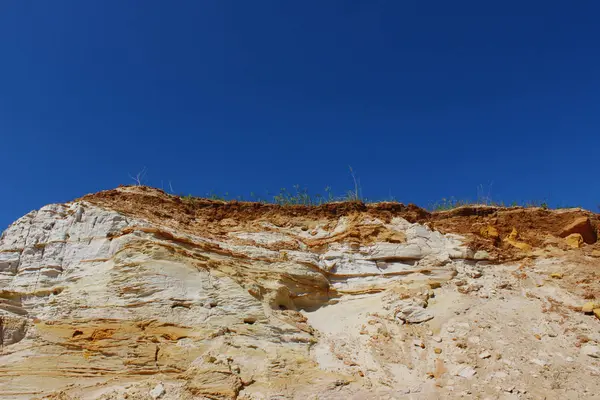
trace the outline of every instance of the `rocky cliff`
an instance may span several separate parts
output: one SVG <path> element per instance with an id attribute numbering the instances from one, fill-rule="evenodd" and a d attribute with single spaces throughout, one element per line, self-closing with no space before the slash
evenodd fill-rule
<path id="1" fill-rule="evenodd" d="M 4 399 L 438 399 L 467 397 L 497 399 L 599 399 L 600 387 L 600 259 L 600 246 L 597 242 L 598 216 L 580 209 L 558 210 L 483 207 L 467 207 L 436 213 L 396 203 L 336 203 L 315 207 L 285 206 L 179 198 L 147 187 L 125 187 L 86 196 L 70 203 L 48 205 L 17 220 L 0 238 L 0 397 Z"/>

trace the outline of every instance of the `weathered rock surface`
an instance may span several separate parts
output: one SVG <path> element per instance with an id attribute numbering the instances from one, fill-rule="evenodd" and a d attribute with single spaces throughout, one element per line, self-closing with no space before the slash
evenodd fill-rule
<path id="1" fill-rule="evenodd" d="M 565 238 L 566 243 L 571 247 L 574 248 L 581 248 L 584 242 L 582 236 L 578 233 L 574 233 L 569 235 Z"/>
<path id="2" fill-rule="evenodd" d="M 580 217 L 575 220 L 570 224 L 568 226 L 564 227 L 560 234 L 561 237 L 567 237 L 573 234 L 580 234 L 582 238 L 585 243 L 592 244 L 596 242 L 597 238 L 597 234 L 595 229 L 591 222 L 590 217 Z"/>
<path id="3" fill-rule="evenodd" d="M 223 206 L 216 202 L 189 203 L 154 189 L 127 187 L 90 196 L 67 204 L 46 206 L 19 219 L 0 238 L 0 399 L 277 399 L 458 398 L 464 395 L 495 398 L 509 392 L 519 398 L 591 398 L 600 391 L 597 350 L 600 339 L 600 320 L 580 312 L 586 293 L 597 289 L 598 260 L 587 255 L 588 248 L 561 250 L 559 242 L 545 254 L 526 230 L 525 239 L 506 233 L 507 241 L 527 244 L 522 254 L 507 250 L 522 260 L 492 265 L 490 252 L 473 249 L 469 233 L 454 234 L 445 218 L 439 224 L 445 233 L 430 228 L 425 211 L 386 203 L 374 209 L 349 203 L 310 209 L 234 204 Z M 484 229 L 491 246 L 502 246 L 500 229 Z M 546 279 L 559 268 L 564 279 Z M 474 236 L 483 230 L 473 225 Z"/>

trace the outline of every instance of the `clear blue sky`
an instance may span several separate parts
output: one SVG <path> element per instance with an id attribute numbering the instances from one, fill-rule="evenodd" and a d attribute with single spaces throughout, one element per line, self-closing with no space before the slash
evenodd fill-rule
<path id="1" fill-rule="evenodd" d="M 444 197 L 475 198 L 478 185 L 490 186 L 493 199 L 508 201 L 545 200 L 555 205 L 581 205 L 594 210 L 600 201 L 599 157 L 600 143 L 600 4 L 596 1 L 279 1 L 121 1 L 7 1 L 0 3 L 0 158 L 2 165 L 0 192 L 0 229 L 27 212 L 50 202 L 62 202 L 87 193 L 131 183 L 128 175 L 147 167 L 147 184 L 168 187 L 169 180 L 177 193 L 203 195 L 210 191 L 247 195 L 299 184 L 319 193 L 328 184 L 338 193 L 352 187 L 348 164 L 358 173 L 365 196 L 428 205 Z"/>

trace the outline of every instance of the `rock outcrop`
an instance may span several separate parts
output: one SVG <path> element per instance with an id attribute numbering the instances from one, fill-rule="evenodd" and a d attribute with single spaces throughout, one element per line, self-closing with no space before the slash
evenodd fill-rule
<path id="1" fill-rule="evenodd" d="M 569 237 L 570 235 L 577 234 L 581 235 L 582 238 L 585 243 L 592 244 L 596 242 L 597 238 L 596 228 L 592 224 L 590 218 L 586 216 L 582 216 L 573 221 L 572 223 L 562 229 L 560 233 L 560 237 Z"/>
<path id="2" fill-rule="evenodd" d="M 432 214 L 418 208 L 389 202 L 375 205 L 343 203 L 312 207 L 281 206 L 178 198 L 146 187 L 124 187 L 88 196 L 70 203 L 49 205 L 22 217 L 4 232 L 0 240 L 0 398 L 13 399 L 280 399 L 455 398 L 469 396 L 496 398 L 590 398 L 600 391 L 600 367 L 593 351 L 600 339 L 600 320 L 582 312 L 582 305 L 600 293 L 598 244 L 567 246 L 557 226 L 585 216 L 595 230 L 596 216 L 579 210 L 563 211 L 483 208 Z M 561 272 L 561 279 L 551 279 L 549 274 Z"/>

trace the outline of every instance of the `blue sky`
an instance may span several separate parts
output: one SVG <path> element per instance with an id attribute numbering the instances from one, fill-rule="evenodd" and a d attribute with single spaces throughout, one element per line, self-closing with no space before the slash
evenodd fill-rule
<path id="1" fill-rule="evenodd" d="M 340 193 L 352 186 L 348 164 L 357 172 L 365 196 L 428 205 L 444 197 L 475 198 L 479 184 L 497 201 L 545 200 L 554 205 L 580 205 L 595 210 L 600 200 L 599 162 L 600 90 L 600 3 L 592 1 L 564 2 L 400 1 L 149 1 L 12 1 L 0 4 L 0 158 L 3 167 L 0 184 L 0 229 L 27 212 L 50 202 L 63 202 L 87 193 L 131 183 L 129 176 L 146 167 L 148 185 L 168 187 L 169 180 L 176 193 L 204 195 L 210 191 L 248 196 L 298 184 L 320 193 L 326 185 Z"/>

